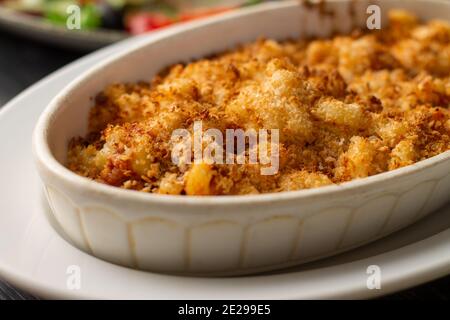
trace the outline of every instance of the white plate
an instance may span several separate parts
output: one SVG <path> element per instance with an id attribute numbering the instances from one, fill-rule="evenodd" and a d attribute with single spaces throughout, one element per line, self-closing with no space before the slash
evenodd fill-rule
<path id="1" fill-rule="evenodd" d="M 65 241 L 51 226 L 51 221 L 47 219 L 47 208 L 42 196 L 41 184 L 31 160 L 31 133 L 39 114 L 54 95 L 79 74 L 107 56 L 127 46 L 132 46 L 143 40 L 141 36 L 104 49 L 66 67 L 31 87 L 4 107 L 0 113 L 0 276 L 11 283 L 38 296 L 46 298 L 162 299 L 283 299 L 306 298 L 369 298 L 389 293 L 426 282 L 450 273 L 450 206 L 404 230 L 375 243 L 336 257 L 273 274 L 234 278 L 205 278 L 181 277 L 149 273 L 128 269 L 99 260 L 77 249 Z M 366 270 L 369 265 L 378 265 L 381 269 L 381 290 L 370 290 L 366 288 L 367 275 Z M 81 288 L 77 290 L 68 290 L 68 267 L 73 265 L 79 266 L 81 271 Z"/>

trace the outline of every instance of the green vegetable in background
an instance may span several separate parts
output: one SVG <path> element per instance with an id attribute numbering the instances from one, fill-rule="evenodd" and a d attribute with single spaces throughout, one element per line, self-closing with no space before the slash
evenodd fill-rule
<path id="1" fill-rule="evenodd" d="M 83 6 L 81 12 L 81 28 L 84 29 L 94 29 L 100 27 L 102 23 L 102 19 L 101 14 L 95 5 L 91 4 L 90 4 Z"/>
<path id="2" fill-rule="evenodd" d="M 77 5 L 79 4 L 75 1 L 47 1 L 44 7 L 44 15 L 47 20 L 55 24 L 63 25 L 67 24 L 66 23 L 68 15 L 66 11 L 67 9 L 70 5 Z"/>

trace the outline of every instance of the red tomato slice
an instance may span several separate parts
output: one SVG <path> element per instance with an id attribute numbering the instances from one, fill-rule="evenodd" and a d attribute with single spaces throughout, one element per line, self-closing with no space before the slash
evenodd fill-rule
<path id="1" fill-rule="evenodd" d="M 128 16 L 126 20 L 126 24 L 127 28 L 131 34 L 135 35 L 140 34 L 157 29 L 171 25 L 177 22 L 189 21 L 206 17 L 230 11 L 236 9 L 233 7 L 221 7 L 217 8 L 198 10 L 183 13 L 179 15 L 178 19 L 172 18 L 165 15 L 161 13 L 149 12 L 145 12 L 135 13 Z"/>
<path id="2" fill-rule="evenodd" d="M 127 19 L 127 28 L 131 34 L 135 35 L 140 34 L 157 29 L 173 24 L 175 21 L 169 17 L 168 17 L 163 14 L 159 13 L 141 12 L 142 13 L 137 13 L 130 15 Z"/>

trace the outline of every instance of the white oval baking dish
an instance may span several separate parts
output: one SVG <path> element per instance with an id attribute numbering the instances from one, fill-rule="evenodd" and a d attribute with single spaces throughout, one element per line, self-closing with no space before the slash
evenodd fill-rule
<path id="1" fill-rule="evenodd" d="M 78 248 L 110 262 L 140 269 L 163 272 L 204 275 L 235 275 L 271 270 L 294 265 L 332 255 L 362 245 L 400 229 L 429 214 L 450 199 L 450 151 L 407 167 L 339 185 L 315 189 L 262 195 L 209 197 L 165 196 L 125 190 L 98 183 L 77 175 L 64 167 L 68 141 L 75 136 L 82 136 L 86 133 L 88 114 L 92 98 L 109 83 L 149 79 L 162 68 L 173 63 L 200 57 L 227 49 L 261 36 L 272 37 L 279 39 L 311 35 L 325 36 L 332 30 L 349 31 L 353 24 L 365 24 L 367 1 L 330 1 L 327 6 L 336 13 L 332 16 L 322 15 L 317 10 L 304 8 L 297 0 L 279 3 L 270 3 L 164 31 L 109 59 L 76 79 L 55 98 L 40 117 L 34 133 L 33 142 L 35 159 L 54 215 L 68 237 Z M 400 7 L 410 10 L 423 19 L 450 17 L 450 3 L 443 1 L 377 1 L 382 10 L 382 17 L 391 8 Z"/>

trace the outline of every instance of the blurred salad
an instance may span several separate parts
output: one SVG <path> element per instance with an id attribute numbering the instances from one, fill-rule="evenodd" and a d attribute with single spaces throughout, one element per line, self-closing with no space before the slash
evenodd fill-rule
<path id="1" fill-rule="evenodd" d="M 213 15 L 236 9 L 245 6 L 254 5 L 265 0 L 233 0 L 153 0 L 0 0 L 0 5 L 27 14 L 40 17 L 46 21 L 56 25 L 65 25 L 68 17 L 67 8 L 72 5 L 80 6 L 80 14 L 81 30 L 109 29 L 124 30 L 134 35 L 151 31 L 177 23 Z"/>

